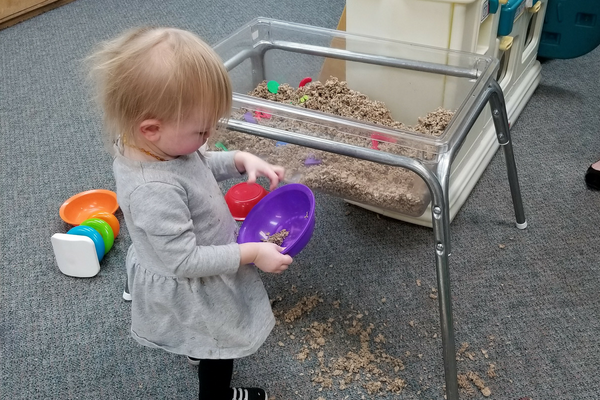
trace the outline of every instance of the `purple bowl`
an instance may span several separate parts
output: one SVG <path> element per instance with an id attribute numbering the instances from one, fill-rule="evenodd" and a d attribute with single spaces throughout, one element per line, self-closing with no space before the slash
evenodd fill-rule
<path id="1" fill-rule="evenodd" d="M 267 232 L 272 235 L 285 229 L 290 233 L 281 245 L 286 249 L 282 252 L 293 257 L 299 253 L 311 239 L 315 224 L 315 201 L 314 194 L 307 186 L 300 184 L 288 184 L 271 192 L 253 207 L 240 227 L 237 243 L 261 242 Z"/>

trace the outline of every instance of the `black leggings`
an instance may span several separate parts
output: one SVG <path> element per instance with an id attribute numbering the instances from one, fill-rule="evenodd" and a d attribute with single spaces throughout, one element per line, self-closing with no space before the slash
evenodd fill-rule
<path id="1" fill-rule="evenodd" d="M 231 400 L 231 392 L 230 387 L 233 370 L 233 359 L 201 359 L 198 367 L 199 387 L 199 400 Z"/>

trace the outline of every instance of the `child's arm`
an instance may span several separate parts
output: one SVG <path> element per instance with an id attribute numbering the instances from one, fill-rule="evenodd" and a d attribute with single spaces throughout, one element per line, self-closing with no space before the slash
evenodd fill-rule
<path id="1" fill-rule="evenodd" d="M 283 167 L 271 164 L 250 153 L 239 151 L 235 153 L 234 158 L 235 166 L 240 173 L 246 173 L 248 176 L 248 183 L 255 183 L 257 177 L 264 176 L 268 178 L 270 182 L 270 190 L 274 190 L 280 181 L 284 179 L 285 172 Z"/>
<path id="2" fill-rule="evenodd" d="M 287 269 L 292 262 L 292 258 L 288 255 L 281 254 L 283 248 L 273 243 L 245 243 L 239 245 L 240 249 L 240 263 L 241 265 L 253 263 L 260 269 L 265 272 L 274 273 L 280 273 Z"/>
<path id="3" fill-rule="evenodd" d="M 140 186 L 131 194 L 129 206 L 133 224 L 131 236 L 140 238 L 135 244 L 138 257 L 142 254 L 147 255 L 144 262 L 154 264 L 146 267 L 151 270 L 155 268 L 169 271 L 175 276 L 192 278 L 235 273 L 240 266 L 252 263 L 265 272 L 280 273 L 285 270 L 292 261 L 291 256 L 281 254 L 282 248 L 273 243 L 254 243 L 199 246 L 187 203 L 187 194 L 178 186 L 160 182 L 153 182 Z"/>
<path id="4" fill-rule="evenodd" d="M 232 178 L 239 178 L 241 174 L 237 168 L 234 159 L 236 155 L 240 151 L 211 151 L 206 153 L 206 160 L 211 171 L 216 180 L 220 182 L 221 181 Z"/>
<path id="5" fill-rule="evenodd" d="M 221 181 L 227 179 L 235 177 L 239 174 L 248 174 L 248 183 L 255 183 L 257 177 L 264 176 L 268 178 L 270 182 L 270 190 L 274 190 L 279 182 L 283 180 L 285 172 L 283 167 L 271 164 L 250 153 L 241 151 L 232 151 L 230 152 L 209 152 L 209 157 L 207 157 L 207 161 L 211 170 L 217 181 Z"/>
<path id="6" fill-rule="evenodd" d="M 199 246 L 198 243 L 203 243 L 196 236 L 187 201 L 187 194 L 181 187 L 163 182 L 145 183 L 130 194 L 129 204 L 132 226 L 128 227 L 139 257 L 143 260 L 149 270 L 157 269 L 163 271 L 167 271 L 174 276 L 192 278 L 224 274 L 235 273 L 241 264 L 239 245 L 235 242 L 224 245 L 211 245 Z M 207 221 L 208 225 L 217 221 Z"/>

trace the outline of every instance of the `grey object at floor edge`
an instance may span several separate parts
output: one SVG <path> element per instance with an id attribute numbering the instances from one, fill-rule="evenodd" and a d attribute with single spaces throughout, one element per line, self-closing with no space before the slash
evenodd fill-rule
<path id="1" fill-rule="evenodd" d="M 431 195 L 432 221 L 435 241 L 436 269 L 446 390 L 448 400 L 459 400 L 456 355 L 449 277 L 450 229 L 448 191 L 451 165 L 470 130 L 485 107 L 489 102 L 498 141 L 504 150 L 511 193 L 518 229 L 525 229 L 527 225 L 524 212 L 511 140 L 508 119 L 502 89 L 490 74 L 479 93 L 471 98 L 455 119 L 454 133 L 448 141 L 448 151 L 441 155 L 441 159 L 432 170 L 420 160 L 330 140 L 232 119 L 227 122 L 228 129 L 257 136 L 387 165 L 409 169 L 419 175 L 426 183 Z M 412 70 L 445 74 L 449 76 L 464 77 L 475 79 L 479 78 L 477 71 L 448 65 L 387 57 L 286 41 L 263 41 L 250 50 L 242 50 L 229 59 L 224 60 L 228 71 L 250 58 L 253 66 L 253 80 L 255 84 L 264 80 L 264 55 L 268 50 L 277 49 L 296 53 L 316 55 Z M 247 26 L 260 22 L 287 24 L 297 30 L 307 29 L 311 31 L 330 33 L 348 38 L 362 36 L 344 33 L 334 30 L 260 18 L 252 21 Z M 249 100 L 234 93 L 234 102 L 249 104 Z M 312 111 L 298 110 L 298 114 L 310 116 Z M 255 103 L 264 105 L 265 101 L 252 99 Z M 327 115 L 319 115 L 319 119 L 329 119 Z M 273 108 L 288 106 L 268 105 Z"/>

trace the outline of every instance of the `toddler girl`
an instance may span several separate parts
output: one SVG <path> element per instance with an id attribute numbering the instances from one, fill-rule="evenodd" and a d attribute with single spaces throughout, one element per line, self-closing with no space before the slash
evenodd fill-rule
<path id="1" fill-rule="evenodd" d="M 217 182 L 247 173 L 249 182 L 254 182 L 257 176 L 267 176 L 272 191 L 285 174 L 282 167 L 272 165 L 246 152 L 209 152 L 205 150 L 206 141 L 221 120 L 230 114 L 232 91 L 229 77 L 220 59 L 206 43 L 190 32 L 169 28 L 145 28 L 131 31 L 103 44 L 88 60 L 103 110 L 107 137 L 114 153 L 113 169 L 116 182 L 117 196 L 132 242 L 126 258 L 127 276 L 131 295 L 132 337 L 143 345 L 199 359 L 199 400 L 267 399 L 265 391 L 257 388 L 230 388 L 234 359 L 254 354 L 267 337 L 275 324 L 269 300 L 257 270 L 281 274 L 293 260 L 290 256 L 281 254 L 282 248 L 272 243 L 236 244 L 237 225 L 229 211 Z"/>

